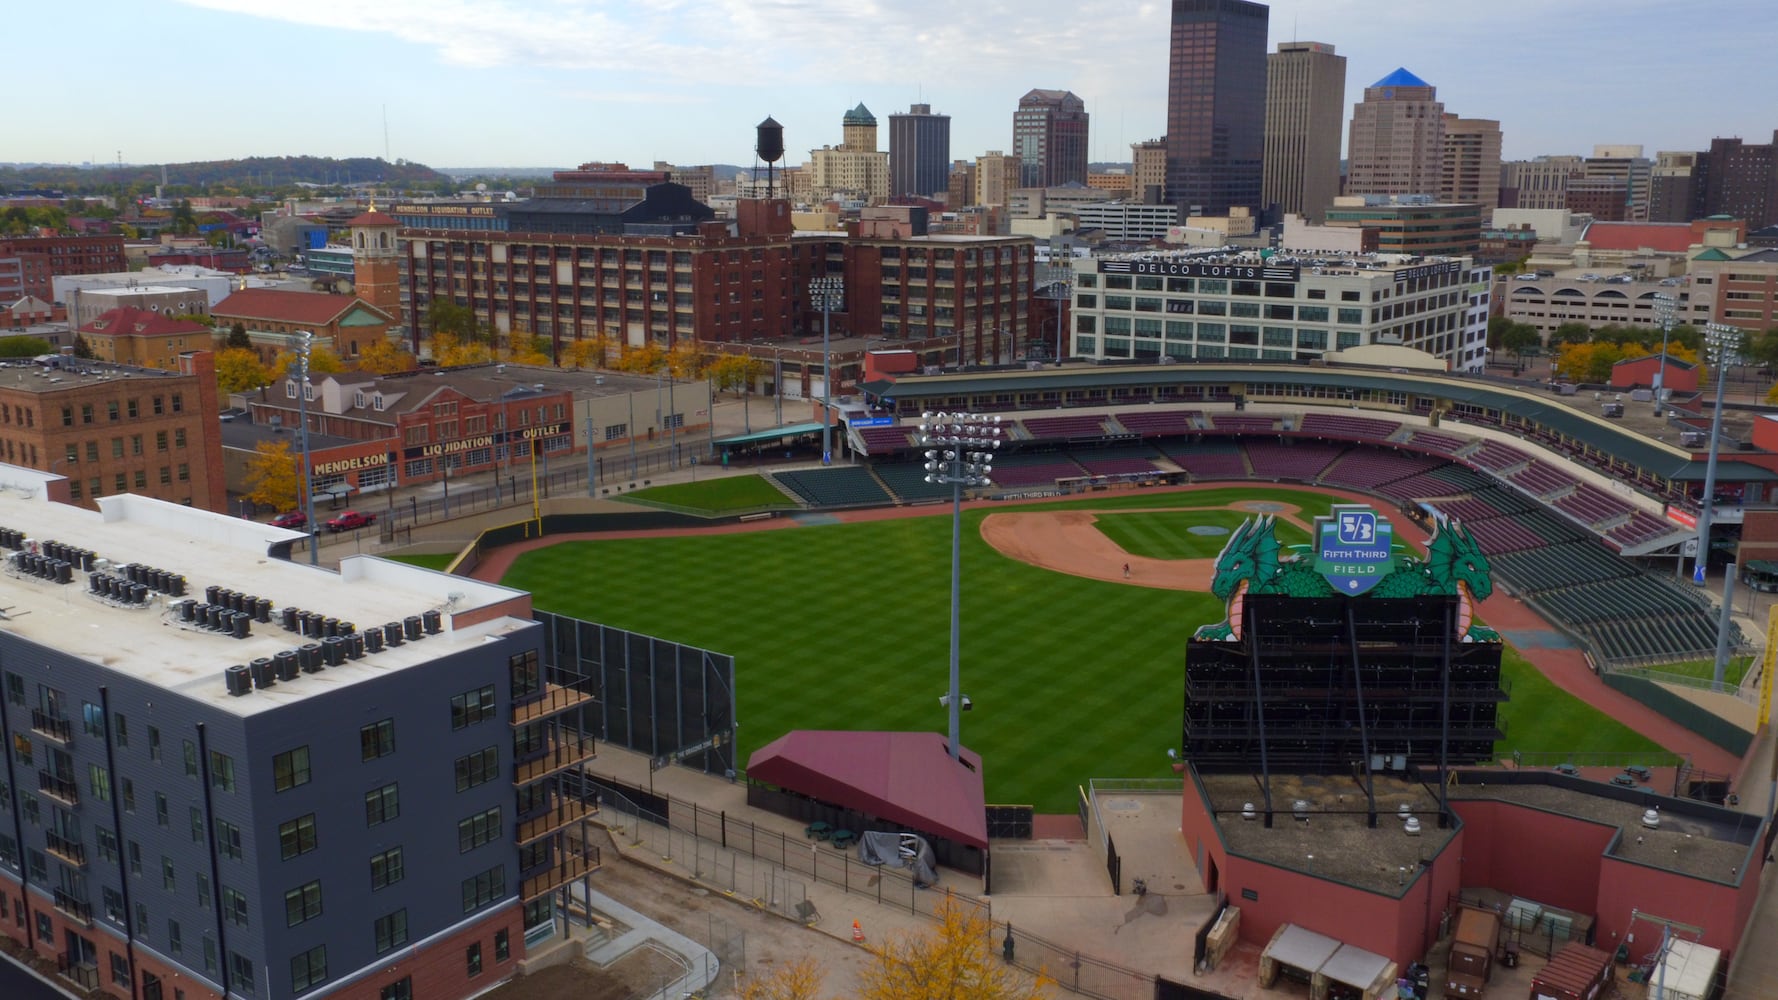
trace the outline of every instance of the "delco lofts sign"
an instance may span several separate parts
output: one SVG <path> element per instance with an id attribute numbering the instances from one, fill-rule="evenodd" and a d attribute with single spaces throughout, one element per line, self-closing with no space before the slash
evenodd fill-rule
<path id="1" fill-rule="evenodd" d="M 1099 273 L 1145 275 L 1173 277 L 1199 277 L 1250 280 L 1297 281 L 1301 275 L 1297 264 L 1241 264 L 1220 262 L 1152 260 L 1096 260 Z"/>

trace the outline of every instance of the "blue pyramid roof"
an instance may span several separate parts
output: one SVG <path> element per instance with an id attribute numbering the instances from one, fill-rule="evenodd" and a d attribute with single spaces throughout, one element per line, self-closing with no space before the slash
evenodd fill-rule
<path id="1" fill-rule="evenodd" d="M 1393 72 L 1375 83 L 1372 87 L 1427 87 L 1432 86 L 1404 68 L 1399 68 Z"/>

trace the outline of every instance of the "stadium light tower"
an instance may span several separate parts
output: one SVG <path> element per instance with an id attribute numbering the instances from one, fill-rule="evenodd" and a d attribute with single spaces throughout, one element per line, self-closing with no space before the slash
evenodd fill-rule
<path id="1" fill-rule="evenodd" d="M 843 278 L 838 276 L 825 276 L 812 279 L 809 286 L 811 298 L 822 310 L 823 371 L 823 441 L 822 460 L 824 465 L 832 463 L 832 408 L 833 376 L 831 362 L 830 335 L 830 313 L 843 305 L 844 283 Z"/>
<path id="2" fill-rule="evenodd" d="M 1659 363 L 1653 381 L 1653 389 L 1655 401 L 1655 416 L 1661 416 L 1664 411 L 1665 392 L 1664 387 L 1664 376 L 1667 365 L 1669 337 L 1677 314 L 1678 300 L 1672 293 L 1660 292 L 1654 295 L 1655 313 L 1662 332 L 1662 345 Z"/>
<path id="3" fill-rule="evenodd" d="M 921 445 L 929 449 L 925 453 L 926 482 L 937 484 L 949 484 L 953 491 L 953 521 L 950 598 L 949 688 L 944 702 L 948 711 L 948 753 L 954 760 L 960 757 L 960 713 L 964 699 L 960 691 L 960 571 L 961 500 L 964 488 L 990 485 L 994 451 L 1001 443 L 1001 417 L 964 413 L 926 412 L 919 427 Z"/>
<path id="4" fill-rule="evenodd" d="M 1717 382 L 1700 516 L 1698 520 L 1698 551 L 1692 581 L 1699 586 L 1705 586 L 1714 498 L 1715 479 L 1718 459 L 1727 368 L 1739 362 L 1744 335 L 1740 328 L 1712 322 L 1704 327 L 1704 345 L 1709 361 L 1717 368 Z"/>
<path id="5" fill-rule="evenodd" d="M 313 481 L 309 432 L 306 406 L 309 389 L 309 367 L 313 336 L 311 331 L 298 331 L 289 341 L 295 352 L 298 372 L 298 390 L 302 476 L 301 480 L 305 507 L 305 525 L 310 535 L 308 546 L 311 566 L 318 565 L 319 526 L 315 522 L 313 498 Z"/>

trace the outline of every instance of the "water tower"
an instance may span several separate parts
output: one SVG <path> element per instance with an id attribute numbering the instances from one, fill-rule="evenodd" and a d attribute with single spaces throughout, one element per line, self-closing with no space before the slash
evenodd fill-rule
<path id="1" fill-rule="evenodd" d="M 767 193 L 767 200 L 774 198 L 773 164 L 784 156 L 783 131 L 782 126 L 769 116 L 756 126 L 756 158 L 766 164 L 768 184 Z"/>

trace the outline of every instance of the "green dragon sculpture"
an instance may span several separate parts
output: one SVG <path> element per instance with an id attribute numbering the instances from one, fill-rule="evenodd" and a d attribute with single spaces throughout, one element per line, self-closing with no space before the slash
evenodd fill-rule
<path id="1" fill-rule="evenodd" d="M 1192 637 L 1200 642 L 1240 639 L 1245 596 L 1258 594 L 1303 597 L 1332 597 L 1337 592 L 1314 568 L 1312 554 L 1300 551 L 1285 552 L 1275 536 L 1273 516 L 1266 515 L 1246 521 L 1233 533 L 1216 561 L 1210 591 L 1226 602 L 1227 616 L 1223 622 L 1200 627 Z M 1366 595 L 1384 599 L 1446 594 L 1460 597 L 1456 635 L 1464 642 L 1500 642 L 1498 632 L 1474 621 L 1474 605 L 1492 594 L 1489 564 L 1472 533 L 1457 521 L 1436 516 L 1425 560 L 1398 555 L 1393 568 Z"/>

